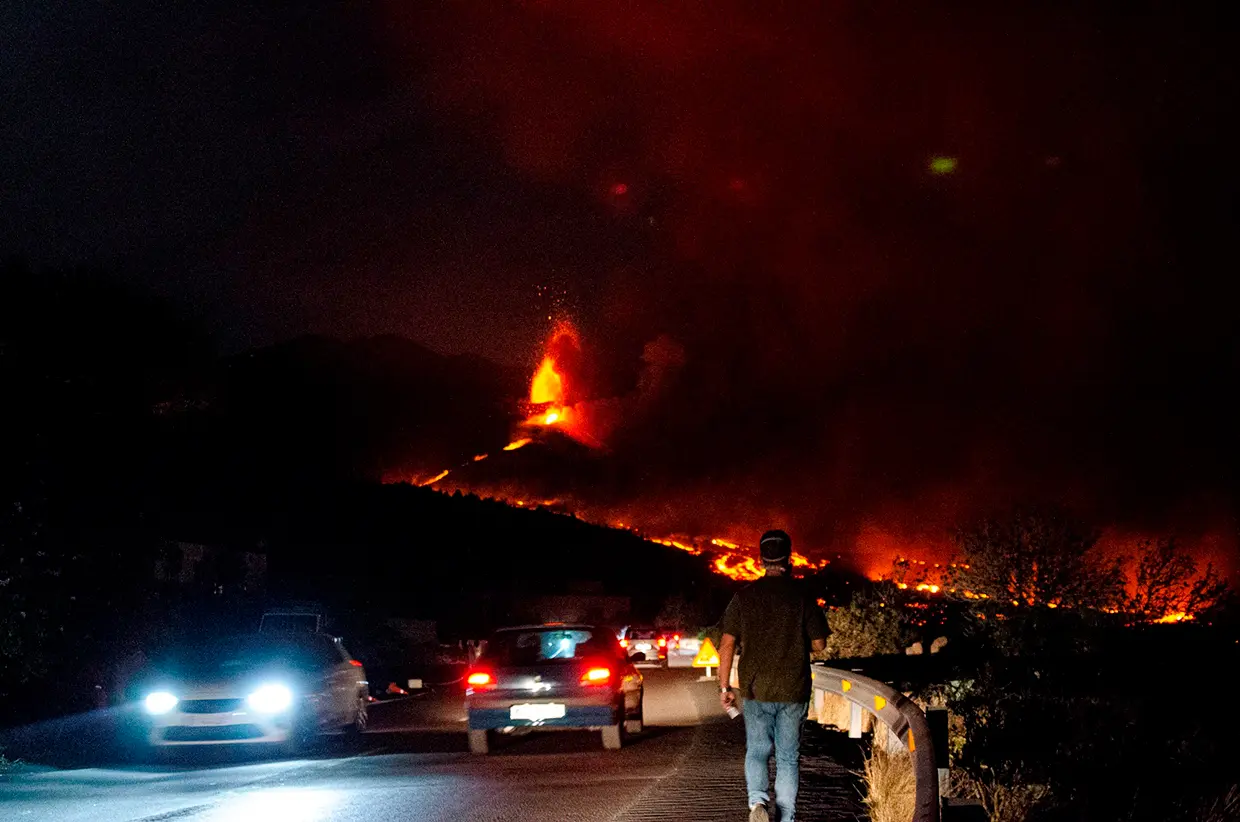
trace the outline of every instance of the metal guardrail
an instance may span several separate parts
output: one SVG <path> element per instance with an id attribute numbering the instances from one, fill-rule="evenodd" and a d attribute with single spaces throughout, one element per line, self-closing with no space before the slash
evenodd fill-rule
<path id="1" fill-rule="evenodd" d="M 822 710 L 821 693 L 833 693 L 843 697 L 855 706 L 870 712 L 906 747 L 910 754 L 916 780 L 914 817 L 910 822 L 939 822 L 940 816 L 938 774 L 930 728 L 925 715 L 913 701 L 887 684 L 852 672 L 816 664 L 811 666 L 815 709 Z M 859 731 L 859 710 L 854 708 L 853 727 Z"/>

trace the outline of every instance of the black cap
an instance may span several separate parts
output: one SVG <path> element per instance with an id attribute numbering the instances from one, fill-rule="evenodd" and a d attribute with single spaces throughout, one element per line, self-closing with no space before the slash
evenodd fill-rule
<path id="1" fill-rule="evenodd" d="M 760 542 L 760 553 L 762 561 L 766 563 L 772 563 L 789 562 L 791 554 L 791 539 L 788 534 L 781 530 L 769 530 L 762 535 Z"/>

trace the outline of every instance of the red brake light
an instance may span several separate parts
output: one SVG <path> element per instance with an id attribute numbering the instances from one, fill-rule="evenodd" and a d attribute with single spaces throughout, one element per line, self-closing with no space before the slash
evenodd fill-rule
<path id="1" fill-rule="evenodd" d="M 623 648 L 627 648 L 629 643 L 627 639 L 621 639 L 620 642 L 620 646 Z"/>
<path id="2" fill-rule="evenodd" d="M 680 639 L 680 635 L 675 635 L 673 638 L 674 642 L 679 643 Z"/>
<path id="3" fill-rule="evenodd" d="M 659 637 L 657 642 L 659 647 L 666 647 L 667 643 L 667 639 L 664 637 Z"/>
<path id="4" fill-rule="evenodd" d="M 611 677 L 611 670 L 606 667 L 594 667 L 589 669 L 582 675 L 581 680 L 582 684 L 603 684 L 609 681 Z"/>
<path id="5" fill-rule="evenodd" d="M 488 672 L 477 671 L 468 675 L 467 682 L 470 686 L 477 687 L 486 687 L 494 684 L 492 676 Z"/>
<path id="6" fill-rule="evenodd" d="M 363 663 L 355 659 L 349 660 L 349 664 L 354 667 L 362 667 Z"/>

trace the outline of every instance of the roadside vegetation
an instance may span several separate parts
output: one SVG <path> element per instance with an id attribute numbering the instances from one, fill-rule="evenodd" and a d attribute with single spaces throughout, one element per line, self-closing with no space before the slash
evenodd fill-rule
<path id="1" fill-rule="evenodd" d="M 1235 603 L 1217 569 L 1196 560 L 1170 538 L 1142 543 L 1133 556 L 1117 556 L 1100 546 L 1098 534 L 1062 509 L 1018 509 L 1006 517 L 974 523 L 956 534 L 957 553 L 938 580 L 930 580 L 920 565 L 904 562 L 888 578 L 828 613 L 834 636 L 828 657 L 849 658 L 929 652 L 933 644 L 951 667 L 950 681 L 908 681 L 904 686 L 925 704 L 947 705 L 953 717 L 950 743 L 953 794 L 979 801 L 994 822 L 1145 822 L 1240 819 L 1240 792 L 1236 787 L 1229 745 L 1240 733 L 1240 719 L 1212 696 L 1235 660 L 1237 635 Z M 885 820 L 893 792 L 892 757 L 876 750 L 865 771 L 872 821 Z"/>

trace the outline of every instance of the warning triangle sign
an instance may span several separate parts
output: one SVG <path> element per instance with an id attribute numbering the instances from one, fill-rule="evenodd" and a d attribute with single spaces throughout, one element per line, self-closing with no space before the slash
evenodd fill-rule
<path id="1" fill-rule="evenodd" d="M 695 667 L 719 667 L 719 659 L 718 652 L 709 638 L 705 638 L 702 643 L 699 651 L 691 664 Z"/>

